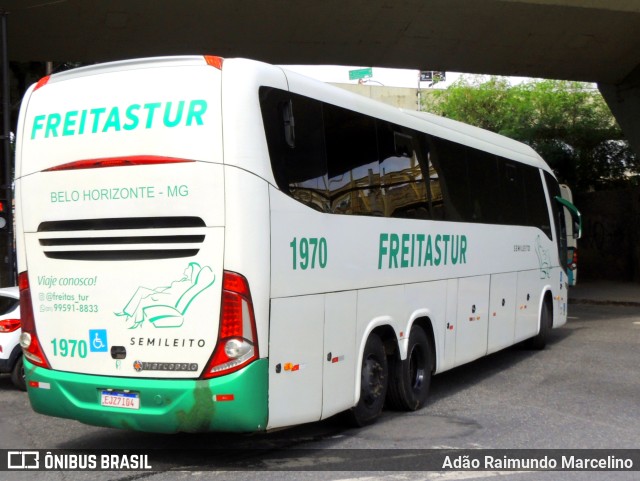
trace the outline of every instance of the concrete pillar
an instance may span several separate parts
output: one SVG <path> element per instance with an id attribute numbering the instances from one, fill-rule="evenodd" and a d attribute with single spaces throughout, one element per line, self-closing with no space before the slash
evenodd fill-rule
<path id="1" fill-rule="evenodd" d="M 633 149 L 637 155 L 640 155 L 640 115 L 637 114 L 640 112 L 640 65 L 638 65 L 620 84 L 598 84 L 599 89 Z"/>

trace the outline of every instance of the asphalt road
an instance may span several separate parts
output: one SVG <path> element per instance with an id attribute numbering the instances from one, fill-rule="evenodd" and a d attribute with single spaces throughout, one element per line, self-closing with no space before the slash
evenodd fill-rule
<path id="1" fill-rule="evenodd" d="M 0 473 L 2 479 L 93 479 L 162 481 L 172 479 L 255 479 L 368 480 L 385 479 L 400 481 L 427 478 L 440 481 L 498 478 L 510 480 L 639 479 L 640 472 L 518 472 L 493 470 L 480 472 L 458 471 L 415 471 L 416 459 L 422 449 L 640 449 L 640 307 L 572 305 L 568 325 L 553 331 L 551 340 L 545 351 L 529 351 L 517 346 L 435 377 L 428 406 L 415 413 L 386 412 L 375 425 L 361 429 L 346 428 L 339 418 L 264 434 L 251 435 L 199 434 L 157 435 L 86 426 L 74 421 L 45 417 L 32 412 L 25 394 L 14 390 L 7 375 L 0 377 L 0 449 L 129 449 L 136 453 L 146 449 L 166 449 L 152 472 L 96 472 Z M 226 462 L 224 471 L 211 469 Z M 249 465 L 255 470 L 232 470 Z"/>

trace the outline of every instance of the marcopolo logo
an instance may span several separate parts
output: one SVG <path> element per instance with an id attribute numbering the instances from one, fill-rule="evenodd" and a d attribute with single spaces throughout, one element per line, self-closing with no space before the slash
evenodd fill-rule
<path id="1" fill-rule="evenodd" d="M 202 99 L 141 103 L 136 103 L 125 106 L 97 107 L 88 109 L 35 115 L 31 128 L 31 140 L 125 131 L 132 131 L 138 129 L 150 129 L 162 126 L 169 128 L 184 126 L 188 127 L 204 125 L 204 117 L 208 107 L 207 101 Z"/>
<path id="2" fill-rule="evenodd" d="M 137 360 L 133 362 L 134 371 L 139 372 L 144 370 L 149 371 L 168 371 L 191 372 L 198 372 L 198 363 L 183 363 L 177 362 L 173 363 L 165 362 L 144 362 Z"/>

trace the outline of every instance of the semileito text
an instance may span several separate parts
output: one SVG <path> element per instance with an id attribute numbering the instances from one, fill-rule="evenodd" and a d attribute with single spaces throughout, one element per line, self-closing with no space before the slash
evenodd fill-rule
<path id="1" fill-rule="evenodd" d="M 204 347 L 207 342 L 203 339 L 169 338 L 165 338 L 159 337 L 159 338 L 131 337 L 129 345 L 132 346 L 165 347 Z"/>

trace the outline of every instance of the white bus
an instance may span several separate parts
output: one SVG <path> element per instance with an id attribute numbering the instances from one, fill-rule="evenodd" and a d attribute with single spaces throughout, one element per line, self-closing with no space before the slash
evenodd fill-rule
<path id="1" fill-rule="evenodd" d="M 423 113 L 398 110 L 276 67 L 248 60 L 196 56 L 125 61 L 87 67 L 46 77 L 28 90 L 20 111 L 16 173 L 17 235 L 25 365 L 30 402 L 37 412 L 98 425 L 159 432 L 257 431 L 316 421 L 345 411 L 357 426 L 373 422 L 385 405 L 413 411 L 424 405 L 432 376 L 529 338 L 534 347 L 543 348 L 550 329 L 567 322 L 566 244 L 558 183 L 546 163 L 528 146 L 476 128 Z"/>

